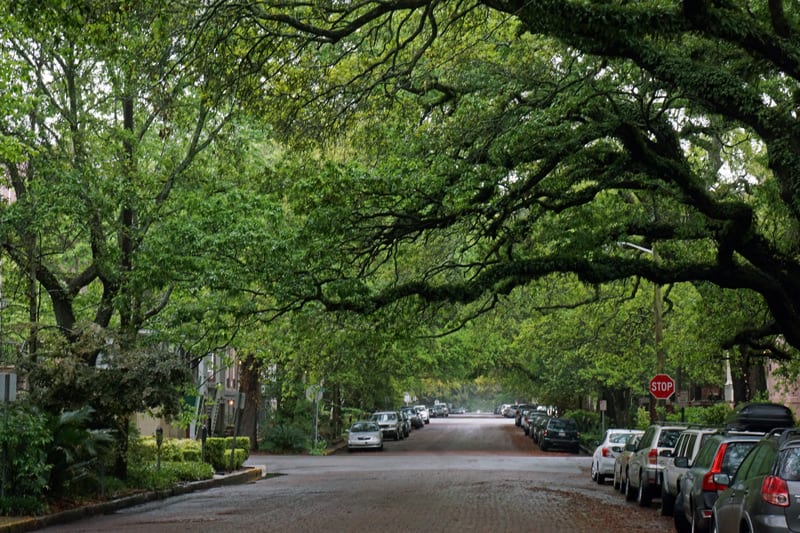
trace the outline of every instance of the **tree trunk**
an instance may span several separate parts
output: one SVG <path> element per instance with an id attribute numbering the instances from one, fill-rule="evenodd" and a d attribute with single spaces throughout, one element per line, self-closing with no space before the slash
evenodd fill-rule
<path id="1" fill-rule="evenodd" d="M 254 358 L 252 354 L 247 354 L 244 359 L 241 366 L 240 384 L 242 393 L 245 395 L 245 401 L 244 408 L 241 414 L 240 427 L 240 435 L 249 437 L 251 450 L 258 450 L 258 414 L 261 403 L 260 384 L 259 378 L 261 367 L 260 361 Z"/>

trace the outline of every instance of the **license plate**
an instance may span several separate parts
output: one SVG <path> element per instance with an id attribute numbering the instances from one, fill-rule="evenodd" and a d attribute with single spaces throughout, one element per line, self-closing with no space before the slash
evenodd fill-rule
<path id="1" fill-rule="evenodd" d="M 560 431 L 559 433 L 559 437 L 565 437 L 566 435 L 567 434 L 563 431 Z"/>

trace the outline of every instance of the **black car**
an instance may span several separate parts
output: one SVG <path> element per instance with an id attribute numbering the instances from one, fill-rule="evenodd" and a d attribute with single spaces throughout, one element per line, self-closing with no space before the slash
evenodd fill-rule
<path id="1" fill-rule="evenodd" d="M 557 448 L 568 449 L 574 453 L 578 453 L 580 448 L 580 435 L 577 424 L 573 419 L 565 418 L 550 418 L 543 427 L 538 442 L 539 446 L 542 451 L 546 451 L 551 448 Z"/>

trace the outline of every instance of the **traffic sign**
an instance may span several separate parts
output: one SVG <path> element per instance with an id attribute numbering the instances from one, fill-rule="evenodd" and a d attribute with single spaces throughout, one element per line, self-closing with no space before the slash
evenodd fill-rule
<path id="1" fill-rule="evenodd" d="M 668 399 L 675 393 L 675 382 L 668 374 L 657 374 L 649 381 L 650 390 L 651 394 L 657 399 Z"/>

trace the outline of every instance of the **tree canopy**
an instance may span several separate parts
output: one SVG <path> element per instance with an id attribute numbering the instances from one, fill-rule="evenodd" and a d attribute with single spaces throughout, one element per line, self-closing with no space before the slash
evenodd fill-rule
<path id="1" fill-rule="evenodd" d="M 354 266 L 332 278 L 321 271 L 305 270 L 308 285 L 295 297 L 322 300 L 329 309 L 366 310 L 412 296 L 428 302 L 471 302 L 500 295 L 554 272 L 570 272 L 591 285 L 637 276 L 659 283 L 710 282 L 724 288 L 752 290 L 761 296 L 772 317 L 728 340 L 783 354 L 778 336 L 800 347 L 798 237 L 800 156 L 797 109 L 800 19 L 794 2 L 649 1 L 632 3 L 558 0 L 450 2 L 396 2 L 252 4 L 243 10 L 238 3 L 218 2 L 216 8 L 238 26 L 250 25 L 261 39 L 249 41 L 253 51 L 276 38 L 316 44 L 313 54 L 305 55 L 294 84 L 313 71 L 326 77 L 296 90 L 294 104 L 280 116 L 307 143 L 312 136 L 334 146 L 335 125 L 347 125 L 347 140 L 359 155 L 338 167 L 338 180 L 314 206 L 334 233 L 329 246 L 344 250 Z M 418 257 L 419 248 L 446 241 L 454 248 L 409 267 L 408 257 Z M 644 255 L 618 245 L 625 241 L 656 252 Z M 319 136 L 304 125 L 329 124 Z M 343 277 L 351 290 L 340 291 Z"/>

